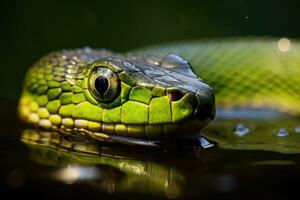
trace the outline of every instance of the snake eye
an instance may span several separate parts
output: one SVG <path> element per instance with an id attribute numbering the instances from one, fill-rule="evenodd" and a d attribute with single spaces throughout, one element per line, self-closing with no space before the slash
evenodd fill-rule
<path id="1" fill-rule="evenodd" d="M 95 67 L 89 77 L 89 88 L 94 98 L 101 102 L 106 103 L 112 102 L 120 93 L 120 81 L 117 75 L 111 70 L 107 68 L 103 67 Z"/>
<path id="2" fill-rule="evenodd" d="M 104 98 L 104 96 L 106 93 L 109 87 L 109 83 L 106 77 L 101 75 L 99 76 L 95 79 L 95 88 L 102 98 L 103 96 Z"/>

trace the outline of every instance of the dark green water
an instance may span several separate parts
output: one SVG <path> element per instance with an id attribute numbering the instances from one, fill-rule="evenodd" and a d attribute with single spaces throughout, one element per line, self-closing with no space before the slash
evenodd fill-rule
<path id="1" fill-rule="evenodd" d="M 4 123 L 0 136 L 0 154 L 1 193 L 11 197 L 23 197 L 48 199 L 59 198 L 128 199 L 151 199 L 155 198 L 164 199 L 185 199 L 196 198 L 209 199 L 213 198 L 236 199 L 270 198 L 275 199 L 288 199 L 299 192 L 300 166 L 299 146 L 300 138 L 297 127 L 297 120 L 285 117 L 262 119 L 220 119 L 211 124 L 204 132 L 206 136 L 218 142 L 213 147 L 204 149 L 194 144 L 184 145 L 177 148 L 162 149 L 142 148 L 88 142 L 81 139 L 63 138 L 53 133 L 27 131 L 22 128 L 14 112 L 15 106 L 6 106 L 2 108 L 1 119 Z M 284 128 L 287 132 L 282 130 L 278 136 L 279 127 Z M 20 142 L 22 133 L 24 142 Z"/>

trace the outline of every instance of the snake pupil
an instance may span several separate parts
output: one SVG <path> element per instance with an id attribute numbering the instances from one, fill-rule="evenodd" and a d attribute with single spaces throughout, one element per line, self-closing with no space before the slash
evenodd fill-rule
<path id="1" fill-rule="evenodd" d="M 100 95 L 102 97 L 104 96 L 108 89 L 109 85 L 107 78 L 103 76 L 98 76 L 95 80 L 95 87 L 97 91 Z"/>

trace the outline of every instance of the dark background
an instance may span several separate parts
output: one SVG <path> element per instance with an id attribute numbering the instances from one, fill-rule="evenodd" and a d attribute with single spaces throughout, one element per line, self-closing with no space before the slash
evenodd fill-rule
<path id="1" fill-rule="evenodd" d="M 212 37 L 218 37 L 252 35 L 269 35 L 279 37 L 300 37 L 300 1 L 240 0 L 233 0 L 177 1 L 173 0 L 151 1 L 132 0 L 128 1 L 100 1 L 92 1 L 88 0 L 82 1 L 37 1 L 29 0 L 27 1 L 1 1 L 0 42 L 1 46 L 0 59 L 1 68 L 0 97 L 0 102 L 17 102 L 25 72 L 39 57 L 51 51 L 66 48 L 75 48 L 87 46 L 112 49 L 116 51 L 124 51 L 147 44 L 186 39 L 198 39 Z"/>

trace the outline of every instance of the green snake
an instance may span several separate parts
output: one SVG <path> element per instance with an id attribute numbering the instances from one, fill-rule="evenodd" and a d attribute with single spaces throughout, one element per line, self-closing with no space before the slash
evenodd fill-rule
<path id="1" fill-rule="evenodd" d="M 138 144 L 152 144 L 151 142 L 198 135 L 201 129 L 207 125 L 215 116 L 215 104 L 217 110 L 248 109 L 267 109 L 280 111 L 295 115 L 300 115 L 299 58 L 300 44 L 292 41 L 292 46 L 288 52 L 283 52 L 278 49 L 278 39 L 270 38 L 231 38 L 223 39 L 178 42 L 155 45 L 137 49 L 125 54 L 117 53 L 103 49 L 92 49 L 88 48 L 57 51 L 49 54 L 39 60 L 27 73 L 19 105 L 19 116 L 26 123 L 45 129 L 55 130 L 67 134 L 75 134 L 85 135 L 101 141 L 113 141 Z"/>

